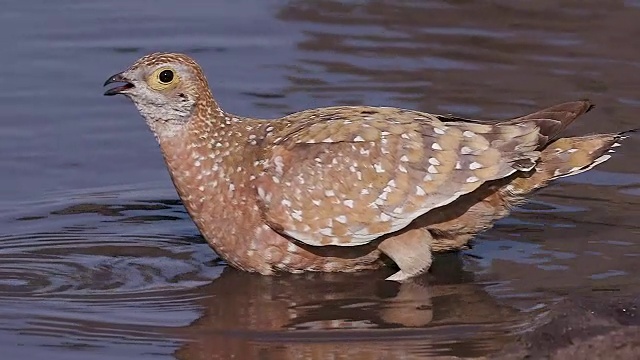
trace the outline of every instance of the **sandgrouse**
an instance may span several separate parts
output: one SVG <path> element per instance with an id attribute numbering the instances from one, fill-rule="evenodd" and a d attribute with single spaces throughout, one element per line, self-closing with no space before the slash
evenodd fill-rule
<path id="1" fill-rule="evenodd" d="M 558 134 L 574 120 L 592 108 L 588 100 L 563 103 L 522 117 L 501 121 L 481 121 L 389 107 L 341 106 L 305 110 L 278 119 L 268 120 L 236 116 L 223 111 L 213 98 L 202 69 L 188 56 L 175 53 L 153 53 L 138 60 L 128 69 L 109 78 L 105 84 L 122 83 L 106 91 L 105 95 L 123 94 L 134 103 L 157 139 L 173 182 L 189 214 L 206 240 L 221 257 L 236 268 L 268 275 L 279 271 L 294 272 L 312 271 L 349 272 L 380 267 L 393 261 L 400 270 L 386 279 L 402 281 L 424 272 L 431 266 L 432 253 L 465 248 L 474 235 L 491 227 L 494 221 L 503 217 L 528 194 L 555 179 L 583 172 L 608 159 L 610 148 L 617 146 L 624 133 L 601 134 L 578 137 L 558 138 Z"/>

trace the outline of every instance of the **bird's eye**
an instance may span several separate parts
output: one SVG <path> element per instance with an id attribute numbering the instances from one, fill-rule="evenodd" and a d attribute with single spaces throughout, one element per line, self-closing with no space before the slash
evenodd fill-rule
<path id="1" fill-rule="evenodd" d="M 174 74 L 172 70 L 168 70 L 168 69 L 160 72 L 158 76 L 158 79 L 161 83 L 166 84 L 170 83 L 173 79 L 174 78 Z"/>
<path id="2" fill-rule="evenodd" d="M 180 83 L 180 74 L 176 70 L 172 68 L 167 66 L 167 67 L 158 68 L 146 78 L 146 82 L 153 90 L 160 91 L 165 91 L 176 88 Z"/>

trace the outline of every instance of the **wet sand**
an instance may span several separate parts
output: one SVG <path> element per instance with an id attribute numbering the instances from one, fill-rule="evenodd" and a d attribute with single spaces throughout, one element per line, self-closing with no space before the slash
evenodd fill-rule
<path id="1" fill-rule="evenodd" d="M 639 314 L 640 298 L 618 298 L 614 293 L 607 296 L 598 296 L 582 297 L 572 296 L 551 307 L 546 323 L 527 333 L 518 338 L 515 343 L 507 346 L 504 350 L 487 358 L 506 359 L 521 359 L 525 358 L 536 359 L 542 358 L 557 359 L 637 359 L 640 355 L 640 318 Z"/>

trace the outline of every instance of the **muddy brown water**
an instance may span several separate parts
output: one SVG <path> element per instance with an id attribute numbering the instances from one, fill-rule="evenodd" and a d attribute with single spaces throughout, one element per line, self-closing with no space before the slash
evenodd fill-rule
<path id="1" fill-rule="evenodd" d="M 516 116 L 558 102 L 589 97 L 598 107 L 571 127 L 570 134 L 623 130 L 640 126 L 640 1 L 632 1 L 322 1 L 243 0 L 239 1 L 36 1 L 3 3 L 0 20 L 0 260 L 0 358 L 57 359 L 255 359 L 419 359 L 437 355 L 469 357 L 489 355 L 513 341 L 516 336 L 544 322 L 550 306 L 568 296 L 637 297 L 640 290 L 638 274 L 640 255 L 640 135 L 627 140 L 610 161 L 588 173 L 558 181 L 477 240 L 471 250 L 439 257 L 432 272 L 413 284 L 398 285 L 381 281 L 389 272 L 263 277 L 240 273 L 226 267 L 203 241 L 178 200 L 153 139 L 132 105 L 123 98 L 103 98 L 101 82 L 147 52 L 165 50 L 188 52 L 203 65 L 217 98 L 226 110 L 245 116 L 275 117 L 304 108 L 342 104 L 388 105 L 481 118 Z"/>

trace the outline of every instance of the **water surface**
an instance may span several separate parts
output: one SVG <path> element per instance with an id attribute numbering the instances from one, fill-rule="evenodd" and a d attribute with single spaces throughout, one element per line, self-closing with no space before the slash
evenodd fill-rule
<path id="1" fill-rule="evenodd" d="M 603 293 L 616 297 L 638 294 L 637 264 L 640 254 L 640 168 L 636 155 L 640 150 L 639 137 L 628 139 L 609 162 L 587 173 L 559 181 L 479 238 L 470 251 L 438 257 L 432 272 L 414 284 L 391 284 L 382 280 L 388 272 L 261 277 L 230 270 L 205 243 L 186 214 L 170 182 L 155 141 L 131 104 L 123 98 L 103 98 L 101 83 L 146 53 L 158 50 L 188 52 L 202 64 L 218 101 L 226 110 L 244 116 L 275 117 L 306 108 L 342 104 L 388 105 L 481 118 L 517 116 L 554 103 L 588 97 L 597 104 L 596 109 L 572 126 L 570 134 L 617 131 L 639 126 L 640 90 L 639 3 L 635 1 L 543 1 L 531 2 L 413 1 L 257 1 L 134 1 L 87 2 L 38 0 L 3 4 L 0 61 L 0 171 L 0 345 L 6 358 L 53 359 L 174 358 L 185 359 L 272 358 L 419 359 L 434 355 L 483 356 L 500 349 L 518 334 L 545 320 L 547 307 L 567 295 Z"/>

